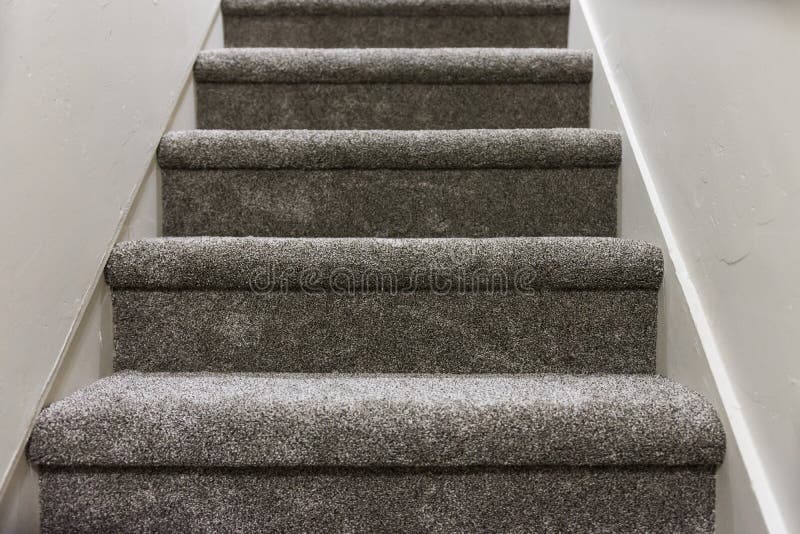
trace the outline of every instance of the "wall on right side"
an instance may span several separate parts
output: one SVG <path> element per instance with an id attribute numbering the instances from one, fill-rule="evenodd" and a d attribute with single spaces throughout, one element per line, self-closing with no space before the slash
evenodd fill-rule
<path id="1" fill-rule="evenodd" d="M 664 299 L 673 298 L 669 288 L 671 271 L 692 305 L 684 313 L 701 332 L 697 340 L 684 339 L 686 355 L 662 347 L 680 343 L 670 330 L 662 331 L 659 370 L 715 394 L 720 386 L 723 407 L 733 424 L 732 433 L 742 436 L 742 452 L 731 450 L 722 478 L 734 477 L 721 493 L 753 492 L 771 532 L 800 532 L 800 309 L 800 74 L 800 4 L 790 0 L 757 2 L 746 0 L 704 1 L 579 0 L 572 4 L 589 22 L 617 100 L 623 103 L 630 157 L 634 158 L 648 181 L 648 192 L 634 203 L 623 173 L 620 195 L 621 236 L 642 235 L 635 225 L 637 202 L 658 201 L 659 231 L 667 231 L 668 264 Z M 750 514 L 724 508 L 720 532 L 741 531 Z M 607 111 L 593 109 L 593 118 Z M 595 72 L 602 66 L 595 56 Z M 593 106 L 603 105 L 594 95 Z M 681 300 L 672 307 L 687 307 Z M 673 321 L 671 313 L 661 319 Z"/>

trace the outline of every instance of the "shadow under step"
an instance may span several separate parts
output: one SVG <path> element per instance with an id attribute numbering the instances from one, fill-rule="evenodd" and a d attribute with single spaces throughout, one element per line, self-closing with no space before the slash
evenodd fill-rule
<path id="1" fill-rule="evenodd" d="M 169 236 L 210 236 L 405 237 L 582 236 L 613 236 L 616 232 L 616 183 L 621 151 L 620 135 L 614 132 L 578 129 L 532 130 L 312 131 L 300 130 L 252 131 L 200 130 L 168 133 L 161 141 L 157 157 L 162 170 L 163 234 Z"/>
<path id="2" fill-rule="evenodd" d="M 646 243 L 609 238 L 392 239 L 358 238 L 164 238 L 120 243 L 114 248 L 106 268 L 106 278 L 112 289 L 115 336 L 115 368 L 156 371 L 368 372 L 565 372 L 654 373 L 657 297 L 662 271 L 661 250 Z"/>
<path id="3" fill-rule="evenodd" d="M 313 2 L 278 0 L 223 0 L 222 7 L 226 47 L 313 47 L 318 48 L 409 47 L 456 47 L 471 46 L 494 47 L 567 47 L 569 0 L 427 0 L 423 2 L 416 0 L 318 0 Z"/>
<path id="4" fill-rule="evenodd" d="M 125 373 L 106 378 L 45 409 L 35 424 L 27 453 L 41 475 L 42 524 L 45 532 L 292 531 L 329 532 L 408 531 L 713 532 L 714 471 L 724 452 L 724 431 L 711 406 L 699 395 L 666 379 L 653 376 L 598 376 L 530 375 L 504 376 L 179 374 Z"/>
<path id="5" fill-rule="evenodd" d="M 592 73 L 591 52 L 557 49 L 445 48 L 423 49 L 394 48 L 352 49 L 241 48 L 202 51 L 193 69 L 197 88 L 197 114 L 199 128 L 207 129 L 419 129 L 588 127 L 589 118 L 589 84 Z"/>

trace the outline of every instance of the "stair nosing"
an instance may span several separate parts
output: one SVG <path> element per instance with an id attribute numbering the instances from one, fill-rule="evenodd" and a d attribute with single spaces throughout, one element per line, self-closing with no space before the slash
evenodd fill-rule
<path id="1" fill-rule="evenodd" d="M 614 238 L 548 237 L 524 238 L 356 238 L 185 237 L 181 238 L 158 238 L 121 242 L 112 251 L 105 269 L 106 280 L 113 289 L 167 290 L 228 289 L 279 291 L 294 289 L 306 290 L 313 281 L 315 290 L 337 290 L 341 281 L 335 277 L 346 272 L 352 281 L 352 290 L 380 291 L 386 276 L 391 276 L 392 286 L 382 290 L 437 290 L 438 284 L 447 282 L 451 291 L 480 291 L 487 290 L 531 292 L 546 290 L 658 290 L 663 272 L 663 258 L 659 248 L 645 242 Z M 264 287 L 265 275 L 277 286 Z M 319 276 L 308 280 L 310 271 Z"/>
<path id="2" fill-rule="evenodd" d="M 221 466 L 302 465 L 518 465 L 716 465 L 724 452 L 724 430 L 711 405 L 702 396 L 677 383 L 655 375 L 566 375 L 544 374 L 508 375 L 295 375 L 235 373 L 147 373 L 125 372 L 110 376 L 47 408 L 37 419 L 28 451 L 31 461 L 40 465 L 209 465 Z M 307 434 L 337 432 L 336 444 L 327 446 Z"/>
<path id="3" fill-rule="evenodd" d="M 616 132 L 591 129 L 556 129 L 442 130 L 197 130 L 170 132 L 163 137 L 158 148 L 158 164 L 165 169 L 465 169 L 585 167 L 617 167 L 621 160 L 621 135 Z"/>
<path id="4" fill-rule="evenodd" d="M 457 85 L 566 83 L 571 84 L 588 84 L 592 75 L 592 52 L 566 49 L 530 48 L 342 48 L 227 48 L 201 51 L 194 66 L 195 80 L 199 83 L 314 84 L 437 84 Z"/>

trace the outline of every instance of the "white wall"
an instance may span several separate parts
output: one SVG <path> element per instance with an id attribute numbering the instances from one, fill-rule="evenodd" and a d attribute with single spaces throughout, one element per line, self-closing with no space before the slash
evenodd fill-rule
<path id="1" fill-rule="evenodd" d="M 0 197 L 0 233 L 3 253 L 0 262 L 0 294 L 4 295 L 0 318 L 0 532 L 32 532 L 36 527 L 35 481 L 24 459 L 24 446 L 31 423 L 42 404 L 58 398 L 111 371 L 110 305 L 100 273 L 109 249 L 117 239 L 158 235 L 159 193 L 154 151 L 165 128 L 193 128 L 194 118 L 191 67 L 208 34 L 215 45 L 222 44 L 218 18 L 211 36 L 208 31 L 218 13 L 219 0 L 180 0 L 140 2 L 106 0 L 93 2 L 2 2 L 0 8 L 0 159 L 3 163 L 3 193 Z"/>
<path id="2" fill-rule="evenodd" d="M 603 58 L 614 94 L 593 94 L 593 126 L 613 125 L 614 103 L 620 105 L 628 137 L 620 194 L 620 231 L 623 236 L 649 238 L 661 243 L 669 255 L 662 302 L 658 369 L 706 393 L 723 413 L 729 433 L 729 452 L 720 475 L 718 508 L 721 532 L 762 532 L 765 524 L 772 532 L 800 532 L 800 341 L 800 142 L 800 105 L 797 97 L 800 79 L 800 4 L 792 2 L 706 1 L 579 0 L 595 36 L 597 72 Z"/>

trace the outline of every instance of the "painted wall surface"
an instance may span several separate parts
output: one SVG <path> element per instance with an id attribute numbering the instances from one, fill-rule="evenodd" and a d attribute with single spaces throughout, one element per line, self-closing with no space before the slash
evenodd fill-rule
<path id="1" fill-rule="evenodd" d="M 0 492 L 3 531 L 30 531 L 32 480 L 20 454 L 33 418 L 44 400 L 51 400 L 110 371 L 107 302 L 100 276 L 109 249 L 119 237 L 153 235 L 158 231 L 154 153 L 159 139 L 169 124 L 196 57 L 218 9 L 219 0 L 29 2 L 13 1 L 0 3 L 0 159 L 3 163 L 3 193 L 0 197 L 0 293 L 3 297 L 0 319 L 0 471 L 3 491 L 13 478 L 14 491 Z M 137 214 L 127 217 L 138 192 Z M 64 373 L 56 373 L 65 358 Z"/>
<path id="2" fill-rule="evenodd" d="M 696 328 L 681 283 L 670 255 L 669 245 L 662 230 L 626 129 L 609 83 L 600 54 L 594 43 L 580 3 L 574 3 L 570 19 L 570 47 L 578 49 L 592 50 L 596 59 L 592 84 L 591 127 L 621 132 L 623 139 L 623 153 L 618 192 L 618 235 L 625 238 L 644 240 L 659 245 L 665 253 L 664 277 L 660 294 L 657 351 L 658 372 L 674 379 L 705 395 L 714 405 L 725 426 L 727 438 L 725 461 L 717 473 L 716 500 L 716 532 L 728 534 L 760 534 L 768 532 L 763 517 L 726 411 Z"/>
<path id="3" fill-rule="evenodd" d="M 670 264 L 667 271 L 662 305 L 675 310 L 662 314 L 659 370 L 706 392 L 718 406 L 736 407 L 727 431 L 745 437 L 741 458 L 735 440 L 720 476 L 720 532 L 759 532 L 762 527 L 749 495 L 752 483 L 766 524 L 773 532 L 800 532 L 800 371 L 800 166 L 800 106 L 797 95 L 800 79 L 800 4 L 789 1 L 752 2 L 743 0 L 702 2 L 618 0 L 580 0 L 588 17 L 595 23 L 596 40 L 608 61 L 608 76 L 613 79 L 665 216 L 684 277 L 699 295 L 701 322 L 708 327 L 705 340 L 714 347 L 714 374 L 730 380 L 721 405 L 698 342 L 685 344 L 683 354 L 675 339 L 690 340 L 680 322 L 684 296 L 670 291 Z M 620 235 L 646 238 L 647 231 L 636 211 L 647 198 L 626 185 L 623 166 Z M 605 112 L 596 98 L 593 104 L 593 121 Z"/>

